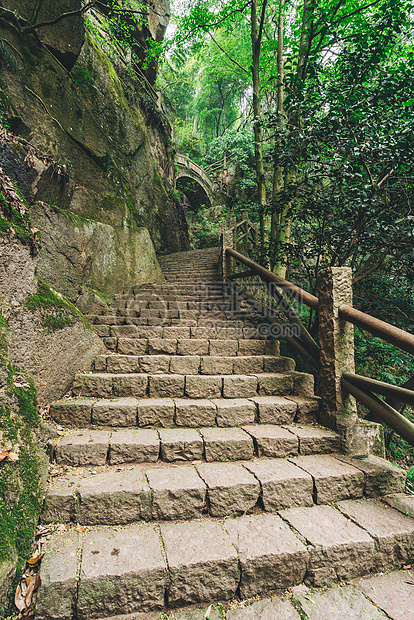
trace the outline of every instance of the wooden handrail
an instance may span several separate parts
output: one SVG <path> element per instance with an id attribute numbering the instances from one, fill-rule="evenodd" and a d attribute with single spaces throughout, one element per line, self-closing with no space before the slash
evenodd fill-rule
<path id="1" fill-rule="evenodd" d="M 343 377 L 341 383 L 346 390 L 371 411 L 375 413 L 392 429 L 396 432 L 411 445 L 414 446 L 414 424 L 389 405 L 373 394 L 353 385 Z"/>
<path id="2" fill-rule="evenodd" d="M 282 278 L 239 253 L 231 248 L 224 248 L 225 252 L 254 271 L 264 280 L 268 282 L 273 282 L 279 286 L 290 296 L 301 300 L 310 307 L 316 310 L 318 307 L 318 298 L 290 282 Z"/>
<path id="3" fill-rule="evenodd" d="M 347 305 L 342 305 L 339 309 L 339 314 L 340 318 L 344 319 L 378 337 L 413 355 L 414 355 L 414 335 L 374 317 Z"/>
<path id="4" fill-rule="evenodd" d="M 410 405 L 414 405 L 414 391 L 403 387 L 390 384 L 352 373 L 343 373 L 342 375 L 343 379 L 359 388 L 372 391 L 372 392 L 386 396 L 397 397 L 399 401 Z"/>

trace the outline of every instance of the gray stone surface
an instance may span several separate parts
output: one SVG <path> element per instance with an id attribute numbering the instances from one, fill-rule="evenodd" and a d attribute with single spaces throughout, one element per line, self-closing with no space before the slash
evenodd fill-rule
<path id="1" fill-rule="evenodd" d="M 348 579 L 369 573 L 373 569 L 375 558 L 375 547 L 374 540 L 362 529 L 353 523 L 332 507 L 324 506 L 299 507 L 281 511 L 280 515 L 309 543 L 308 549 L 310 556 L 307 575 L 307 581 L 316 586 L 323 586 L 335 581 Z"/>
<path id="2" fill-rule="evenodd" d="M 131 355 L 109 355 L 107 359 L 106 369 L 108 373 L 119 373 L 123 374 L 128 373 L 135 373 L 139 372 L 140 368 L 139 357 Z"/>
<path id="3" fill-rule="evenodd" d="M 177 351 L 177 341 L 178 340 L 174 339 L 153 338 L 148 340 L 148 351 L 149 355 L 175 355 Z M 144 350 L 143 354 L 147 352 Z"/>
<path id="4" fill-rule="evenodd" d="M 309 555 L 305 545 L 295 536 L 287 525 L 277 515 L 258 515 L 250 517 L 243 517 L 239 519 L 226 519 L 224 526 L 238 552 L 241 569 L 240 593 L 242 598 L 252 597 L 261 592 L 268 590 L 288 587 L 301 583 L 305 577 Z"/>
<path id="5" fill-rule="evenodd" d="M 288 396 L 289 400 L 297 404 L 297 412 L 294 421 L 299 424 L 313 423 L 317 422 L 318 415 L 320 406 L 320 398 L 316 397 Z"/>
<path id="6" fill-rule="evenodd" d="M 238 349 L 238 340 L 219 340 L 217 339 L 210 342 L 210 355 L 215 356 L 222 356 L 226 357 L 233 356 L 237 355 Z"/>
<path id="7" fill-rule="evenodd" d="M 184 393 L 184 382 L 185 378 L 184 375 L 162 374 L 157 375 L 151 375 L 149 378 L 149 394 L 151 398 L 159 398 L 182 397 Z"/>
<path id="8" fill-rule="evenodd" d="M 197 355 L 199 356 L 204 355 L 208 355 L 209 349 L 209 341 L 201 339 L 179 339 L 178 344 L 177 351 L 178 355 Z"/>
<path id="9" fill-rule="evenodd" d="M 247 398 L 255 396 L 257 392 L 257 379 L 255 376 L 241 375 L 234 375 L 232 376 L 225 376 L 223 379 L 223 394 L 224 398 Z"/>
<path id="10" fill-rule="evenodd" d="M 246 432 L 238 428 L 201 428 L 200 433 L 203 437 L 205 449 L 205 457 L 206 461 L 231 461 L 249 459 L 253 457 L 253 440 Z"/>
<path id="11" fill-rule="evenodd" d="M 258 396 L 250 399 L 257 405 L 259 422 L 263 424 L 288 424 L 293 421 L 297 410 L 297 404 L 286 398 L 278 396 Z"/>
<path id="12" fill-rule="evenodd" d="M 45 556 L 42 561 L 41 574 L 41 584 L 39 588 L 36 609 L 36 618 L 43 620 L 71 620 L 73 616 L 73 610 L 75 603 L 77 591 L 77 569 L 78 561 L 77 557 L 78 541 L 78 535 L 72 531 L 67 533 L 54 533 L 44 548 Z"/>
<path id="13" fill-rule="evenodd" d="M 249 424 L 254 423 L 256 414 L 256 405 L 248 399 L 241 399 L 215 399 L 213 402 L 217 408 L 216 421 L 218 426 L 225 427 L 239 426 L 245 424 Z"/>
<path id="14" fill-rule="evenodd" d="M 384 495 L 403 492 L 405 487 L 406 477 L 406 472 L 402 469 L 394 465 L 386 460 L 374 455 L 369 455 L 367 459 L 362 460 L 358 459 L 347 458 L 342 456 L 337 457 L 342 461 L 350 464 L 363 472 L 366 477 L 364 493 L 369 497 L 380 497 Z"/>
<path id="15" fill-rule="evenodd" d="M 141 519 L 149 520 L 151 513 L 151 492 L 145 479 L 142 468 L 137 466 L 119 471 L 112 470 L 96 474 L 82 480 L 79 485 L 77 491 L 79 498 L 78 522 L 84 525 L 91 525 L 102 524 L 109 525 L 126 524 Z"/>
<path id="16" fill-rule="evenodd" d="M 120 427 L 137 426 L 137 413 L 138 401 L 134 398 L 123 398 L 121 397 L 116 399 L 104 399 L 96 402 L 93 407 L 92 412 L 92 421 L 94 424 L 106 426 Z"/>
<path id="17" fill-rule="evenodd" d="M 164 374 L 169 372 L 170 368 L 170 362 L 171 358 L 166 355 L 148 355 L 146 356 L 141 356 L 139 359 L 140 371 L 146 373 L 150 375 L 159 374 Z"/>
<path id="18" fill-rule="evenodd" d="M 117 350 L 119 354 L 130 355 L 144 355 L 147 353 L 148 341 L 147 339 L 129 338 L 118 338 Z"/>
<path id="19" fill-rule="evenodd" d="M 292 371 L 295 369 L 295 361 L 291 358 L 280 356 L 266 356 L 264 359 L 264 372 L 269 373 Z"/>
<path id="20" fill-rule="evenodd" d="M 185 379 L 185 393 L 188 398 L 205 399 L 218 398 L 221 396 L 222 388 L 222 382 L 223 380 L 221 376 L 211 375 L 187 375 Z"/>
<path id="21" fill-rule="evenodd" d="M 74 399 L 65 399 L 51 404 L 50 410 L 50 414 L 53 420 L 59 424 L 67 426 L 78 426 L 89 425 L 91 422 L 91 417 L 92 407 L 96 399 L 72 398 Z"/>
<path id="22" fill-rule="evenodd" d="M 305 455 L 319 453 L 318 454 L 339 452 L 340 448 L 340 438 L 338 434 L 330 430 L 321 427 L 311 426 L 305 427 L 296 425 L 286 427 L 289 431 L 295 434 L 299 439 L 299 450 L 300 454 Z"/>
<path id="23" fill-rule="evenodd" d="M 271 599 L 263 599 L 252 603 L 240 609 L 233 609 L 226 613 L 226 620 L 300 620 L 299 614 L 288 600 L 273 598 Z"/>
<path id="24" fill-rule="evenodd" d="M 414 519 L 414 496 L 403 493 L 396 493 L 398 494 L 389 495 L 383 498 L 382 498 L 385 503 L 401 512 L 401 513 Z"/>
<path id="25" fill-rule="evenodd" d="M 255 340 L 239 340 L 239 346 L 238 355 L 242 356 L 261 355 L 265 355 L 265 348 L 266 344 L 265 341 Z"/>
<path id="26" fill-rule="evenodd" d="M 173 373 L 187 375 L 191 375 L 198 374 L 200 367 L 200 357 L 195 355 L 188 355 L 184 356 L 173 356 L 171 359 L 170 368 L 170 372 Z"/>
<path id="27" fill-rule="evenodd" d="M 175 399 L 176 413 L 176 422 L 177 426 L 196 428 L 202 426 L 210 426 L 215 425 L 216 419 L 216 406 L 212 401 L 205 399 Z"/>
<path id="28" fill-rule="evenodd" d="M 414 620 L 414 570 L 409 571 L 398 571 L 365 579 L 362 579 L 355 583 L 356 587 L 368 597 L 371 601 L 385 612 L 393 620 Z"/>
<path id="29" fill-rule="evenodd" d="M 168 597 L 170 606 L 176 607 L 184 604 L 202 602 L 210 603 L 216 600 L 226 600 L 235 595 L 240 577 L 237 554 L 227 535 L 218 523 L 208 522 L 191 522 L 180 524 L 161 524 L 161 532 L 164 544 L 171 580 Z"/>
<path id="30" fill-rule="evenodd" d="M 157 431 L 146 429 L 134 429 L 116 430 L 111 433 L 109 459 L 111 465 L 134 462 L 155 462 L 159 459 L 160 445 L 160 441 Z"/>
<path id="31" fill-rule="evenodd" d="M 206 484 L 208 488 L 209 511 L 212 516 L 217 517 L 232 515 L 239 515 L 247 513 L 256 505 L 260 492 L 260 485 L 256 478 L 240 465 L 232 463 L 204 463 L 196 466 L 197 471 Z"/>
<path id="32" fill-rule="evenodd" d="M 113 379 L 112 375 L 101 373 L 95 373 L 93 374 L 77 374 L 74 379 L 72 389 L 74 394 L 78 396 L 88 397 L 92 397 L 96 396 L 101 398 L 110 397 L 113 393 Z"/>
<path id="33" fill-rule="evenodd" d="M 119 374 L 117 375 L 113 375 L 113 391 L 115 396 L 122 397 L 129 397 L 142 398 L 146 396 L 148 381 L 148 376 L 144 374 Z"/>
<path id="34" fill-rule="evenodd" d="M 313 477 L 316 491 L 316 503 L 320 504 L 324 504 L 343 499 L 362 497 L 365 483 L 365 477 L 363 473 L 352 466 L 342 462 L 332 456 L 326 455 L 313 455 L 307 456 L 293 457 L 289 460 L 307 472 Z"/>
<path id="35" fill-rule="evenodd" d="M 367 600 L 357 589 L 352 586 L 346 586 L 333 588 L 324 592 L 312 592 L 308 595 L 296 598 L 300 603 L 309 620 L 352 620 L 386 620 L 387 616 L 380 610 Z"/>
<path id="36" fill-rule="evenodd" d="M 161 452 L 162 460 L 167 461 L 189 461 L 202 459 L 204 452 L 204 443 L 199 433 L 194 429 L 160 429 L 159 431 L 161 442 Z"/>
<path id="37" fill-rule="evenodd" d="M 293 393 L 293 378 L 290 374 L 274 373 L 269 373 L 265 374 L 257 375 L 258 383 L 258 391 L 259 395 L 288 395 Z"/>
<path id="38" fill-rule="evenodd" d="M 149 398 L 138 401 L 138 422 L 139 426 L 146 426 L 163 427 L 168 428 L 173 426 L 175 418 L 175 405 L 173 400 L 169 398 Z"/>
<path id="39" fill-rule="evenodd" d="M 173 467 L 175 466 L 156 469 L 150 469 L 146 472 L 149 484 L 152 491 L 153 499 L 152 514 L 154 519 L 166 520 L 179 519 L 190 519 L 201 517 L 202 513 L 205 508 L 206 496 L 206 486 L 197 473 L 194 467 L 189 466 Z"/>
<path id="40" fill-rule="evenodd" d="M 211 356 L 203 357 L 201 359 L 201 373 L 205 375 L 218 375 L 216 374 L 228 375 L 233 373 L 233 369 L 234 357 L 223 357 L 215 356 L 209 355 Z"/>
<path id="41" fill-rule="evenodd" d="M 263 372 L 264 364 L 264 360 L 263 356 L 239 356 L 234 359 L 233 366 L 233 370 L 235 374 L 244 375 Z"/>
<path id="42" fill-rule="evenodd" d="M 311 476 L 291 463 L 282 459 L 265 459 L 243 464 L 249 471 L 254 474 L 261 483 L 263 504 L 266 511 L 273 512 L 293 506 L 309 506 L 313 505 L 313 481 Z"/>
<path id="43" fill-rule="evenodd" d="M 54 449 L 54 456 L 57 463 L 73 466 L 96 465 L 105 465 L 109 447 L 109 441 L 110 433 L 107 431 L 97 431 L 81 430 L 72 432 L 60 438 Z"/>
<path id="44" fill-rule="evenodd" d="M 129 613 L 163 608 L 167 580 L 167 573 L 158 533 L 151 525 L 135 524 L 119 530 L 106 528 L 102 530 L 88 533 L 83 547 L 77 611 L 78 620 L 87 620 L 122 613 Z"/>
<path id="45" fill-rule="evenodd" d="M 282 458 L 291 455 L 298 455 L 298 439 L 296 435 L 278 426 L 272 425 L 255 425 L 253 426 L 244 426 L 243 429 L 253 437 L 255 446 L 255 451 L 258 456 Z"/>
<path id="46" fill-rule="evenodd" d="M 72 474 L 65 477 L 66 478 L 51 479 L 47 487 L 41 518 L 42 523 L 68 523 L 75 519 L 75 490 L 79 483 L 79 478 L 76 474 Z"/>
<path id="47" fill-rule="evenodd" d="M 294 371 L 290 371 L 286 374 L 288 374 L 292 377 L 293 381 L 293 395 L 297 396 L 308 397 L 314 397 L 314 376 L 311 374 Z"/>
<path id="48" fill-rule="evenodd" d="M 410 563 L 414 557 L 414 520 L 378 500 L 353 500 L 339 502 L 337 506 L 341 512 L 367 531 L 376 543 L 376 569 L 383 570 L 397 568 Z"/>

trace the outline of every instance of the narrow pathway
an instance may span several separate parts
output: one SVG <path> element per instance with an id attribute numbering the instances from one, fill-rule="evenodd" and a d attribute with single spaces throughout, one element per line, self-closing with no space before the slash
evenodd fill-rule
<path id="1" fill-rule="evenodd" d="M 169 255 L 160 261 L 167 283 L 138 287 L 124 295 L 118 295 L 106 315 L 89 317 L 107 347 L 107 354 L 98 357 L 91 372 L 75 376 L 71 396 L 52 405 L 51 417 L 66 430 L 53 447 L 53 465 L 42 517 L 44 523 L 61 524 L 46 547 L 36 618 L 47 620 L 90 620 L 144 612 L 165 612 L 188 605 L 248 597 L 305 583 L 318 587 L 380 571 L 389 571 L 412 562 L 414 555 L 414 519 L 406 514 L 405 473 L 377 456 L 358 461 L 342 456 L 339 435 L 317 424 L 319 402 L 313 391 L 313 376 L 296 371 L 293 359 L 280 356 L 279 342 L 272 339 L 258 316 L 237 300 L 224 296 L 218 270 L 218 248 Z"/>

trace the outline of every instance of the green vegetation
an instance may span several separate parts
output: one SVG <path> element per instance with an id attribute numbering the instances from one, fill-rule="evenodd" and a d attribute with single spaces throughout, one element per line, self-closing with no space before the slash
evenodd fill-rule
<path id="1" fill-rule="evenodd" d="M 42 326 L 52 332 L 58 330 L 81 321 L 87 329 L 91 329 L 90 325 L 83 316 L 72 303 L 52 290 L 45 282 L 38 280 L 38 288 L 37 292 L 30 296 L 25 303 L 26 308 L 33 310 L 40 310 L 42 315 Z"/>
<path id="2" fill-rule="evenodd" d="M 22 564 L 30 553 L 38 517 L 41 510 L 47 461 L 45 454 L 38 448 L 34 431 L 39 425 L 39 416 L 37 406 L 36 391 L 32 380 L 23 372 L 8 365 L 8 393 L 10 404 L 0 404 L 0 427 L 3 437 L 3 445 L 9 446 L 17 456 L 16 460 L 4 459 L 0 465 L 0 562 L 13 556 L 16 551 Z"/>

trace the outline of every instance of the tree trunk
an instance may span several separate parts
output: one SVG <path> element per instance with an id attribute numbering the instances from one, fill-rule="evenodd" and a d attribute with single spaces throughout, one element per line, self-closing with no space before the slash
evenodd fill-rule
<path id="1" fill-rule="evenodd" d="M 262 32 L 264 13 L 266 8 L 267 0 L 263 0 L 260 28 L 258 30 L 257 13 L 257 0 L 251 0 L 251 26 L 252 60 L 251 69 L 252 75 L 253 97 L 253 103 L 255 150 L 256 180 L 258 196 L 258 203 L 260 222 L 260 241 L 262 249 L 264 248 L 265 235 L 264 214 L 266 203 L 265 175 L 263 158 L 262 137 L 262 122 L 260 96 L 260 82 L 259 67 Z"/>
<path id="2" fill-rule="evenodd" d="M 278 136 L 275 143 L 274 169 L 273 180 L 272 203 L 271 231 L 270 238 L 273 251 L 278 251 L 278 241 L 280 232 L 281 216 L 279 208 L 280 195 L 282 188 L 282 167 L 278 161 L 277 152 L 281 144 L 281 138 Z M 284 122 L 283 116 L 284 112 L 284 41 L 283 37 L 284 33 L 284 16 L 285 0 L 281 0 L 280 5 L 278 23 L 278 32 L 277 63 L 278 73 L 277 96 L 277 127 L 280 132 L 283 128 Z M 272 261 L 271 269 L 278 261 Z"/>

